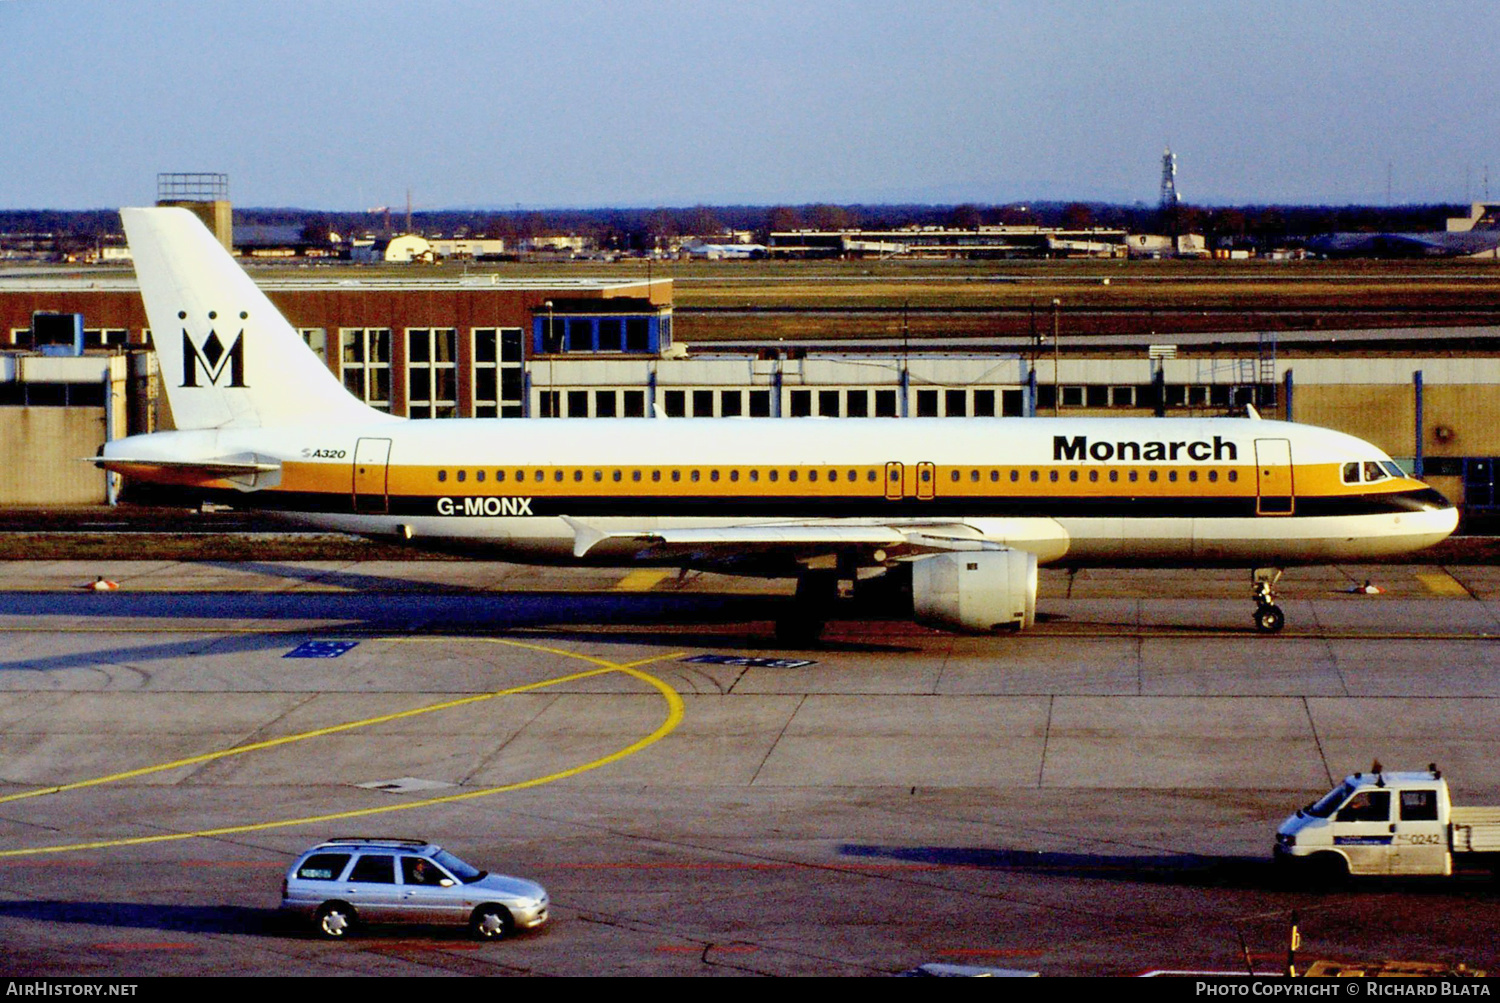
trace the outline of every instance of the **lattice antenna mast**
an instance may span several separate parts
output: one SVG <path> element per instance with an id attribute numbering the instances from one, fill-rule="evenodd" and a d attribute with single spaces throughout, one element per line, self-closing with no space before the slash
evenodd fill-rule
<path id="1" fill-rule="evenodd" d="M 1176 181 L 1176 158 L 1169 147 L 1165 150 L 1162 160 L 1162 167 L 1160 197 L 1160 207 L 1164 210 L 1176 209 L 1180 202 Z"/>

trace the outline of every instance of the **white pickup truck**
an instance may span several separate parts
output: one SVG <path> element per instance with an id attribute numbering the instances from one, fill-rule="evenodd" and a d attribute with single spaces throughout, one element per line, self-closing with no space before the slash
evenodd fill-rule
<path id="1" fill-rule="evenodd" d="M 1386 772 L 1376 763 L 1371 773 L 1352 773 L 1330 792 L 1285 820 L 1277 831 L 1274 853 L 1277 863 L 1306 865 L 1323 877 L 1395 875 L 1451 875 L 1459 871 L 1489 870 L 1500 879 L 1500 807 L 1459 807 L 1451 804 L 1447 783 L 1434 764 L 1423 772 Z"/>

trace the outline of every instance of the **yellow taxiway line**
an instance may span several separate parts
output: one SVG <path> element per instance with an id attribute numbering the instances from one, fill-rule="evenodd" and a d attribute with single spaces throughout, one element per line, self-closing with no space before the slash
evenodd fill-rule
<path id="1" fill-rule="evenodd" d="M 1440 596 L 1470 598 L 1472 593 L 1449 573 L 1445 571 L 1438 571 L 1429 573 L 1417 573 L 1416 577 L 1426 590 L 1431 593 Z"/>
<path id="2" fill-rule="evenodd" d="M 295 742 L 556 685 L 613 672 L 623 672 L 658 690 L 668 708 L 665 718 L 654 731 L 620 750 L 576 766 L 535 778 L 494 787 L 385 806 L 201 830 L 53 846 L 0 850 L 0 858 L 102 849 L 219 836 L 350 819 L 457 802 L 540 786 L 572 777 L 614 763 L 653 745 L 677 728 L 683 719 L 684 705 L 680 696 L 666 683 L 638 667 L 679 656 L 681 652 L 655 656 L 626 664 L 552 647 L 500 638 L 485 638 L 486 641 L 593 663 L 596 668 L 547 680 L 284 737 L 74 783 L 2 797 L 0 803 L 90 787 Z M 389 638 L 396 642 L 415 644 L 433 638 Z"/>
<path id="3" fill-rule="evenodd" d="M 639 569 L 629 573 L 613 586 L 613 591 L 642 592 L 649 591 L 666 578 L 671 577 L 675 572 L 670 570 L 650 569 Z"/>

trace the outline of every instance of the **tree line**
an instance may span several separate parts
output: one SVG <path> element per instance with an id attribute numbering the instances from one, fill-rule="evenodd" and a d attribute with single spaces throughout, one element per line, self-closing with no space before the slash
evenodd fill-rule
<path id="1" fill-rule="evenodd" d="M 577 234 L 594 238 L 601 248 L 625 251 L 653 248 L 662 238 L 715 235 L 727 231 L 751 231 L 762 243 L 771 232 L 798 230 L 889 229 L 917 226 L 969 228 L 1001 224 L 1082 229 L 1099 226 L 1136 233 L 1199 233 L 1212 238 L 1258 243 L 1340 232 L 1418 232 L 1444 229 L 1446 217 L 1464 214 L 1467 207 L 1455 205 L 1347 206 L 1305 205 L 1178 206 L 1169 211 L 1139 203 L 1127 205 L 1095 202 L 1032 202 L 1003 204 L 916 205 L 820 204 L 765 206 L 730 205 L 715 206 L 525 210 L 431 210 L 412 213 L 412 230 L 429 235 L 504 238 L 509 242 L 547 234 Z M 295 227 L 307 243 L 323 243 L 331 232 L 347 236 L 394 234 L 407 229 L 404 212 L 332 212 L 291 208 L 246 208 L 234 209 L 235 224 Z M 0 238 L 12 241 L 22 235 L 47 235 L 61 248 L 84 248 L 117 239 L 122 234 L 118 214 L 111 210 L 0 210 Z"/>

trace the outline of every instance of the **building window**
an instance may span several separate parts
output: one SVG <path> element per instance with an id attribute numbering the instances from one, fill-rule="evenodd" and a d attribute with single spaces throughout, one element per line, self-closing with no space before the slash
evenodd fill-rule
<path id="1" fill-rule="evenodd" d="M 523 415 L 524 377 L 524 360 L 522 356 L 522 330 L 518 328 L 473 328 L 473 404 L 475 417 L 519 417 Z"/>
<path id="2" fill-rule="evenodd" d="M 670 318 L 666 316 L 590 315 L 585 316 L 550 313 L 544 309 L 535 315 L 533 321 L 533 350 L 537 354 L 588 353 L 651 353 L 670 342 Z"/>
<path id="3" fill-rule="evenodd" d="M 329 349 L 327 331 L 323 328 L 302 328 L 298 330 L 304 341 L 326 367 L 329 363 Z"/>
<path id="4" fill-rule="evenodd" d="M 887 418 L 898 417 L 897 403 L 898 403 L 897 390 L 875 390 L 875 397 L 876 417 Z"/>
<path id="5" fill-rule="evenodd" d="M 455 328 L 407 329 L 407 387 L 408 415 L 413 418 L 438 418 L 453 417 L 457 411 L 457 333 Z"/>
<path id="6" fill-rule="evenodd" d="M 391 331 L 383 328 L 340 328 L 340 361 L 343 380 L 347 389 L 370 406 L 387 411 L 391 409 L 390 382 Z"/>
<path id="7" fill-rule="evenodd" d="M 950 389 L 944 392 L 945 416 L 950 417 L 966 417 L 968 413 L 967 404 L 967 391 Z"/>
<path id="8" fill-rule="evenodd" d="M 769 417 L 771 413 L 771 392 L 767 390 L 752 390 L 748 392 L 749 402 L 749 413 L 751 417 Z"/>
<path id="9" fill-rule="evenodd" d="M 129 331 L 123 328 L 102 328 L 96 329 L 84 328 L 84 343 L 86 348 L 106 348 L 123 347 L 128 343 Z"/>
<path id="10" fill-rule="evenodd" d="M 104 388 L 102 382 L 74 383 L 7 381 L 0 384 L 0 406 L 35 407 L 85 407 L 102 408 L 104 404 Z"/>

